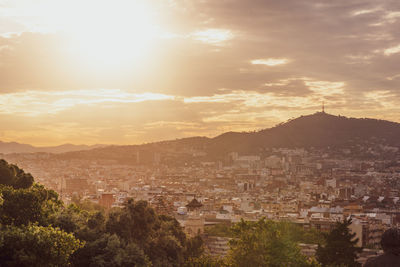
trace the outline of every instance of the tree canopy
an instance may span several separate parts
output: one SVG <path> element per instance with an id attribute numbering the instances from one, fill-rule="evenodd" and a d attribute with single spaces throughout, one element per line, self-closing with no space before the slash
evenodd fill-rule
<path id="1" fill-rule="evenodd" d="M 230 240 L 230 249 L 228 257 L 228 264 L 231 266 L 312 266 L 315 264 L 300 253 L 300 250 L 296 243 L 291 237 L 287 228 L 289 224 L 276 222 L 264 219 L 261 219 L 256 222 L 245 221 L 243 220 L 232 227 L 232 230 L 234 238 Z"/>
<path id="2" fill-rule="evenodd" d="M 65 266 L 69 265 L 70 256 L 80 248 L 84 247 L 84 243 L 79 240 L 72 234 L 53 226 L 55 216 L 62 208 L 62 202 L 58 199 L 58 195 L 55 191 L 46 189 L 44 186 L 34 183 L 33 177 L 14 165 L 10 164 L 3 160 L 0 161 L 0 261 L 2 266 Z"/>
<path id="3" fill-rule="evenodd" d="M 62 205 L 61 201 L 58 199 L 58 195 L 55 191 L 44 188 L 44 186 L 38 184 L 34 184 L 29 188 L 14 189 L 13 187 L 9 186 L 0 185 L 0 195 L 2 199 L 0 207 L 0 223 L 8 225 L 27 225 L 30 223 L 38 223 L 45 226 L 50 224 L 52 217 L 57 211 L 61 209 Z"/>
<path id="4" fill-rule="evenodd" d="M 256 222 L 242 221 L 232 226 L 217 226 L 208 233 L 218 233 L 231 238 L 229 255 L 224 259 L 216 259 L 206 255 L 202 239 L 199 235 L 188 239 L 176 218 L 158 214 L 147 202 L 128 199 L 122 208 L 113 208 L 108 214 L 89 203 L 82 203 L 77 200 L 68 206 L 64 205 L 56 192 L 34 182 L 32 177 L 16 166 L 0 160 L 0 262 L 5 266 L 164 266 L 317 266 L 318 264 L 302 255 L 297 242 L 317 242 L 322 243 L 320 234 L 310 231 L 305 231 L 292 223 L 278 222 L 262 219 Z M 333 237 L 327 236 L 326 247 L 319 247 L 321 263 L 325 262 L 325 254 L 330 255 L 322 249 L 330 249 Z"/>
<path id="5" fill-rule="evenodd" d="M 16 166 L 0 160 L 0 236 L 1 258 L 2 266 L 62 266 L 66 265 L 79 266 L 181 266 L 189 259 L 193 260 L 201 256 L 203 249 L 203 243 L 201 237 L 187 238 L 182 228 L 174 218 L 163 215 L 159 215 L 144 201 L 135 202 L 132 198 L 126 202 L 123 208 L 115 208 L 107 215 L 101 210 L 96 210 L 93 206 L 88 210 L 81 208 L 89 205 L 77 205 L 73 204 L 66 206 L 60 201 L 56 192 L 34 182 L 31 175 L 27 174 Z"/>
<path id="6" fill-rule="evenodd" d="M 356 261 L 358 255 L 362 250 L 362 248 L 357 247 L 358 238 L 355 238 L 356 234 L 355 233 L 351 233 L 349 227 L 352 223 L 351 219 L 346 219 L 342 222 L 337 222 L 334 228 L 330 232 L 325 234 L 325 246 L 319 245 L 316 252 L 316 256 L 319 262 L 324 266 L 361 266 L 361 264 Z"/>
<path id="7" fill-rule="evenodd" d="M 0 227 L 0 261 L 2 266 L 30 266 L 67 266 L 69 263 L 69 257 L 76 251 L 83 246 L 83 243 L 78 240 L 71 234 L 66 233 L 58 228 L 38 226 L 37 225 L 19 226 L 8 225 Z"/>
<path id="8" fill-rule="evenodd" d="M 0 162 L 0 184 L 7 185 L 11 186 L 16 189 L 24 188 L 28 188 L 32 185 L 34 180 L 31 174 L 27 173 L 26 173 L 15 165 L 11 164 L 8 164 L 5 160 L 1 159 Z"/>

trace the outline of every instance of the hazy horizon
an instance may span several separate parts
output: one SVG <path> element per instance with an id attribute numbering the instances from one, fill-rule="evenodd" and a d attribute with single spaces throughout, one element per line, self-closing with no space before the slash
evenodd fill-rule
<path id="1" fill-rule="evenodd" d="M 328 113 L 356 117 L 383 119 L 399 122 L 400 48 L 400 5 L 397 1 L 343 0 L 333 2 L 288 0 L 284 1 L 203 1 L 122 0 L 110 1 L 42 0 L 33 2 L 25 0 L 0 1 L 0 140 L 4 142 L 16 142 L 42 146 L 51 146 L 65 144 L 135 144 L 197 136 L 213 137 L 228 131 L 248 131 L 271 127 L 292 118 L 320 111 L 323 102 Z"/>
<path id="2" fill-rule="evenodd" d="M 187 138 L 198 138 L 196 137 L 205 138 L 209 138 L 211 139 L 219 136 L 224 134 L 228 132 L 235 132 L 239 133 L 248 132 L 246 133 L 256 132 L 264 130 L 268 130 L 286 123 L 298 118 L 311 116 L 319 114 L 325 114 L 331 116 L 346 118 L 357 119 L 373 119 L 375 118 L 359 117 L 354 117 L 346 116 L 346 114 L 332 114 L 325 111 L 320 110 L 313 113 L 307 114 L 302 114 L 295 118 L 289 118 L 288 120 L 279 122 L 269 127 L 260 128 L 256 129 L 250 129 L 246 131 L 241 130 L 233 131 L 222 132 L 212 136 L 199 135 L 187 136 L 179 138 L 162 139 L 150 141 L 149 142 L 129 143 L 126 144 L 110 143 L 63 143 L 51 145 L 36 145 L 28 143 L 24 143 L 13 141 L 14 140 L 8 141 L 0 140 L 0 142 L 7 143 L 14 143 L 26 145 L 30 145 L 36 148 L 48 148 L 68 145 L 77 146 L 86 146 L 90 147 L 101 146 L 136 145 L 143 145 L 153 143 L 171 141 Z M 385 120 L 388 121 L 390 120 Z"/>

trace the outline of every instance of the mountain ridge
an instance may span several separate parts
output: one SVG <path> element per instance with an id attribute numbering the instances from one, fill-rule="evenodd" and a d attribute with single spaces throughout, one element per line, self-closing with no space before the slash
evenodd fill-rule
<path id="1" fill-rule="evenodd" d="M 106 145 L 97 144 L 95 145 L 76 145 L 68 143 L 56 146 L 47 146 L 39 147 L 28 144 L 26 144 L 15 142 L 6 142 L 0 141 L 0 153 L 6 154 L 17 153 L 37 153 L 41 152 L 48 153 L 64 153 L 74 151 L 79 151 L 88 150 L 101 147 L 105 147 Z"/>
<path id="2" fill-rule="evenodd" d="M 365 118 L 353 118 L 349 117 L 332 115 L 324 112 L 318 112 L 308 115 L 304 115 L 279 124 L 273 127 L 251 132 L 227 132 L 211 138 L 202 136 L 197 136 L 173 140 L 161 141 L 138 145 L 112 145 L 104 147 L 87 147 L 80 151 L 76 146 L 76 150 L 61 153 L 73 157 L 93 157 L 101 155 L 108 157 L 107 155 L 119 154 L 118 158 L 127 157 L 131 159 L 136 158 L 135 151 L 176 151 L 173 153 L 180 151 L 203 151 L 210 155 L 220 157 L 230 152 L 238 152 L 242 154 L 250 154 L 259 152 L 262 148 L 282 148 L 339 147 L 371 142 L 379 144 L 400 147 L 400 123 L 384 120 Z"/>
<path id="3" fill-rule="evenodd" d="M 221 135 L 214 138 L 216 141 L 214 145 L 218 146 L 220 150 L 229 150 L 228 148 L 220 145 L 221 139 L 226 143 L 226 139 L 230 139 L 227 145 L 232 147 L 239 151 L 253 151 L 257 147 L 286 147 L 290 148 L 301 147 L 318 147 L 341 146 L 353 142 L 357 139 L 366 141 L 372 138 L 379 140 L 384 144 L 396 146 L 400 146 L 400 124 L 395 122 L 384 120 L 365 118 L 355 118 L 333 115 L 323 112 L 318 112 L 313 114 L 302 116 L 277 125 L 273 127 L 254 132 L 239 133 L 233 132 L 228 136 Z M 243 145 L 247 148 L 242 149 Z"/>

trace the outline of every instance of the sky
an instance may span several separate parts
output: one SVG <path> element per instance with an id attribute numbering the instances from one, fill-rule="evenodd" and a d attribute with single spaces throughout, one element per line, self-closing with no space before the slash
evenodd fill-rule
<path id="1" fill-rule="evenodd" d="M 41 146 L 67 143 L 82 144 L 134 144 L 194 136 L 213 137 L 228 131 L 250 131 L 268 128 L 292 118 L 320 111 L 323 101 L 327 113 L 352 117 L 369 117 L 400 122 L 400 0 L 337 0 L 333 1 L 301 0 L 109 0 L 0 0 L 0 140 L 21 142 Z"/>

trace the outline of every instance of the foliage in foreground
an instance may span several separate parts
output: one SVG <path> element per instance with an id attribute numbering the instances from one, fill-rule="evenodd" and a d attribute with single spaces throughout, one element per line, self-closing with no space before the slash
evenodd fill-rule
<path id="1" fill-rule="evenodd" d="M 174 218 L 156 214 L 147 202 L 128 200 L 123 208 L 115 208 L 107 215 L 91 205 L 71 205 L 66 208 L 59 199 L 57 193 L 33 182 L 33 178 L 22 170 L 1 160 L 0 165 L 0 259 L 2 266 L 211 266 L 319 266 L 317 262 L 308 259 L 300 253 L 298 242 L 323 244 L 318 247 L 317 258 L 323 266 L 359 266 L 355 260 L 360 249 L 355 247 L 356 241 L 348 228 L 351 222 L 338 223 L 333 231 L 323 236 L 317 231 L 306 231 L 290 222 L 276 222 L 263 219 L 256 222 L 248 222 L 242 221 L 232 226 L 217 226 L 208 231 L 217 235 L 231 237 L 229 255 L 224 259 L 217 259 L 204 255 L 203 242 L 201 237 L 187 238 L 179 224 Z"/>
<path id="2" fill-rule="evenodd" d="M 234 237 L 230 242 L 230 249 L 228 257 L 228 264 L 231 266 L 318 266 L 315 262 L 309 261 L 305 256 L 301 254 L 300 250 L 296 242 L 292 240 L 286 228 L 287 228 L 288 224 L 276 222 L 264 219 L 262 219 L 256 222 L 244 221 L 243 220 L 232 227 L 232 230 Z"/>
<path id="3" fill-rule="evenodd" d="M 0 224 L 0 261 L 3 266 L 131 266 L 181 266 L 189 259 L 197 259 L 202 253 L 203 244 L 201 237 L 187 238 L 179 224 L 174 218 L 156 214 L 147 202 L 128 200 L 123 208 L 117 208 L 113 210 L 106 216 L 103 211 L 93 209 L 85 210 L 73 204 L 67 207 L 59 200 L 57 193 L 33 182 L 33 177 L 17 167 L 0 160 Z"/>
<path id="4" fill-rule="evenodd" d="M 356 234 L 350 232 L 349 226 L 351 225 L 351 219 L 346 219 L 342 222 L 337 222 L 334 228 L 330 232 L 325 234 L 326 243 L 325 246 L 319 245 L 316 254 L 318 261 L 324 266 L 362 266 L 356 261 L 358 257 L 357 254 L 361 252 L 363 248 L 356 247 L 357 241 L 358 243 L 358 238 L 355 239 Z"/>
<path id="5" fill-rule="evenodd" d="M 16 165 L 10 164 L 8 164 L 5 160 L 1 159 L 0 162 L 0 184 L 4 185 L 11 186 L 16 189 L 24 188 L 28 188 L 32 185 L 34 180 L 32 176 L 28 173 L 26 173 L 21 169 L 19 169 Z"/>
<path id="6" fill-rule="evenodd" d="M 324 235 L 319 231 L 313 228 L 311 229 L 305 229 L 301 226 L 289 221 L 280 221 L 276 224 L 279 224 L 281 229 L 283 229 L 285 235 L 289 238 L 295 242 L 299 243 L 314 244 L 324 244 L 325 240 Z M 233 238 L 234 234 L 230 225 L 226 224 L 219 224 L 211 226 L 205 228 L 205 232 L 207 235 L 214 236 Z"/>
<path id="7" fill-rule="evenodd" d="M 68 265 L 68 258 L 77 250 L 83 247 L 83 243 L 78 240 L 71 234 L 69 234 L 57 228 L 32 225 L 19 227 L 13 226 L 2 226 L 0 232 L 0 261 L 3 266 L 64 266 Z"/>

